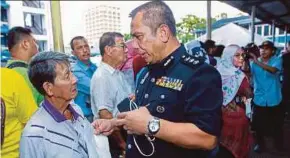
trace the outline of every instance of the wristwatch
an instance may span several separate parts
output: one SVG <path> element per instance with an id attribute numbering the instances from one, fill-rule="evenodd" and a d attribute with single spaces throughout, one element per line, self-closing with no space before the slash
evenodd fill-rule
<path id="1" fill-rule="evenodd" d="M 159 131 L 160 127 L 160 119 L 156 117 L 153 117 L 148 123 L 147 129 L 148 127 L 148 132 L 149 136 L 154 136 Z"/>

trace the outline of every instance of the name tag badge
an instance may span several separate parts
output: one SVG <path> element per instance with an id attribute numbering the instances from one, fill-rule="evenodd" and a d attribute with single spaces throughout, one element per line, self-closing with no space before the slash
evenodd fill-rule
<path id="1" fill-rule="evenodd" d="M 172 89 L 176 90 L 181 91 L 181 90 L 183 86 L 182 80 L 168 77 L 164 76 L 160 77 L 162 78 L 157 79 L 156 84 L 158 86 Z"/>

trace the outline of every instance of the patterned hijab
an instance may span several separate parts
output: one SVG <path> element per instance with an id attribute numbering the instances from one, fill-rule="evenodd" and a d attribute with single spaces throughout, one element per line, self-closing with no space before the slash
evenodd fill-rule
<path id="1" fill-rule="evenodd" d="M 244 73 L 238 68 L 233 65 L 233 60 L 235 53 L 241 48 L 237 45 L 229 45 L 224 49 L 222 57 L 220 62 L 217 67 L 217 69 L 220 73 L 222 77 L 222 81 L 223 101 L 223 105 L 225 106 L 229 104 L 234 98 L 235 97 L 242 82 L 245 77 Z"/>

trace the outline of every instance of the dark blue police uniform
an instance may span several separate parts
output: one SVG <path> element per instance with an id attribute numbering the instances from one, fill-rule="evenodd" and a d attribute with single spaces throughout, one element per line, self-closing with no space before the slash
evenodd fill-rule
<path id="1" fill-rule="evenodd" d="M 221 76 L 215 68 L 205 63 L 203 58 L 198 55 L 189 55 L 186 51 L 185 47 L 182 44 L 180 47 L 160 63 L 147 66 L 145 71 L 143 71 L 138 81 L 136 91 L 136 102 L 138 106 L 146 106 L 152 115 L 159 118 L 174 122 L 187 123 L 192 123 L 203 131 L 212 135 L 219 136 L 221 128 L 221 120 L 222 90 Z M 209 156 L 209 151 L 202 150 L 186 149 L 156 138 L 153 142 L 155 149 L 155 153 L 150 157 L 159 158 L 205 158 Z M 127 141 L 127 145 L 126 158 L 136 158 L 143 157 L 136 147 L 132 135 L 129 135 Z M 152 147 L 145 136 L 135 136 L 136 142 L 144 154 L 150 154 L 152 150 Z"/>

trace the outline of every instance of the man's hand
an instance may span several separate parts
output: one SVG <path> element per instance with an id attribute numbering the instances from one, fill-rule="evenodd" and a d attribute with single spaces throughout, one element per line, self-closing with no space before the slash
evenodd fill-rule
<path id="1" fill-rule="evenodd" d="M 97 135 L 102 134 L 106 136 L 110 135 L 114 131 L 115 125 L 115 120 L 113 119 L 107 120 L 109 119 L 99 119 L 95 120 L 92 124 L 92 126 L 93 126 L 95 130 L 94 133 Z"/>
<path id="2" fill-rule="evenodd" d="M 257 56 L 253 53 L 249 53 L 249 54 L 252 58 L 254 62 L 255 62 L 259 61 L 257 60 Z"/>
<path id="3" fill-rule="evenodd" d="M 119 126 L 123 126 L 126 131 L 130 134 L 137 134 L 139 135 L 148 133 L 147 126 L 148 123 L 153 117 L 149 112 L 147 108 L 146 107 L 142 107 L 140 108 L 129 112 L 119 113 L 117 117 L 118 119 L 116 124 Z"/>

